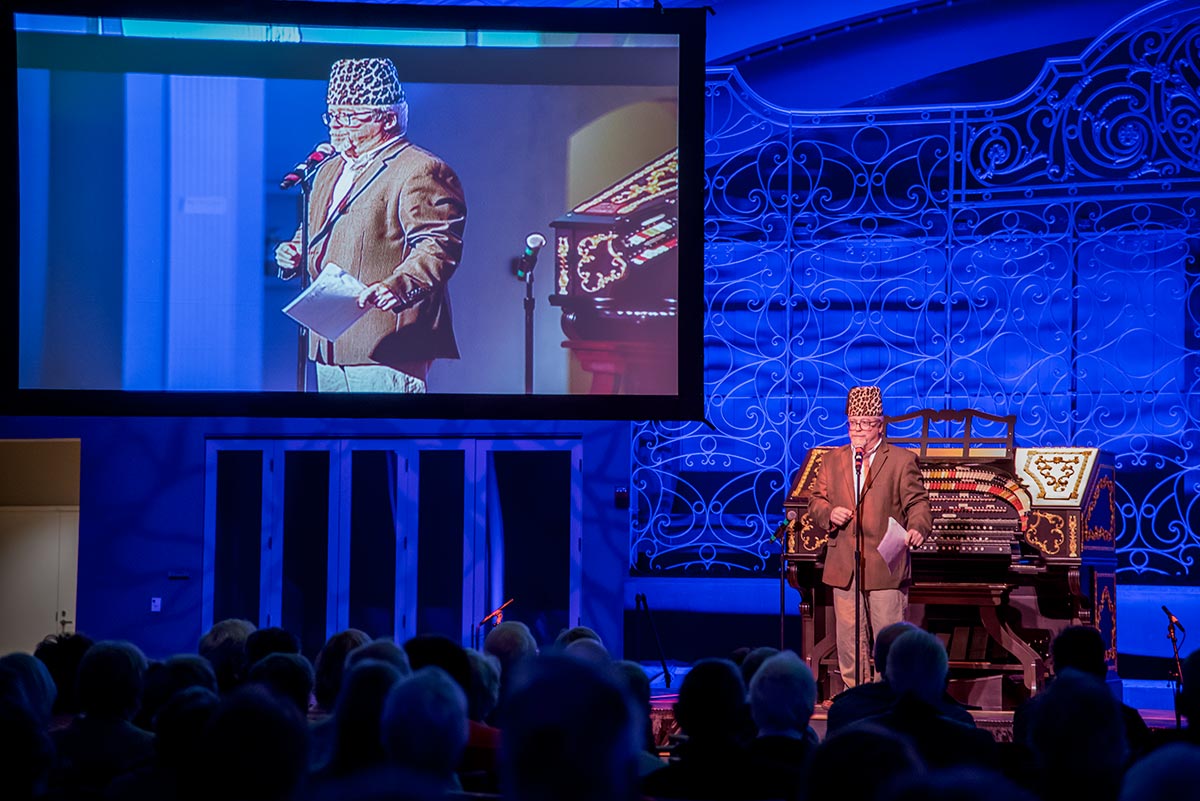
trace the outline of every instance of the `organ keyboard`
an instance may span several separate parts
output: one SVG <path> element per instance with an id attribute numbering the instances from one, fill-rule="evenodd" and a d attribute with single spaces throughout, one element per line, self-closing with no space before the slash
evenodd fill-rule
<path id="1" fill-rule="evenodd" d="M 916 449 L 933 516 L 933 533 L 912 555 L 911 619 L 941 636 L 951 656 L 952 677 L 961 684 L 966 701 L 997 708 L 1013 706 L 1040 688 L 1045 678 L 1049 642 L 1063 627 L 1082 624 L 1096 626 L 1108 644 L 1109 675 L 1115 677 L 1115 536 L 1117 520 L 1113 466 L 1104 453 L 1090 448 L 1015 448 L 1015 416 L 1000 417 L 974 411 L 922 411 L 885 421 L 902 435 L 887 437 L 891 444 Z M 789 523 L 785 532 L 782 579 L 800 591 L 804 630 L 801 650 L 828 698 L 841 688 L 832 657 L 834 646 L 831 598 L 819 579 L 827 533 L 815 527 L 807 512 L 809 496 L 827 446 L 810 449 L 783 502 Z M 1024 692 L 1013 692 L 1011 677 L 1019 678 Z M 999 434 L 979 435 L 980 425 Z"/>

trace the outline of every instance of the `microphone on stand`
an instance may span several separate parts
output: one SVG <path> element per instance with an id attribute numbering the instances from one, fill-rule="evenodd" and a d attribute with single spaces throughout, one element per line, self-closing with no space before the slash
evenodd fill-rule
<path id="1" fill-rule="evenodd" d="M 861 477 L 864 457 L 864 449 L 860 447 L 855 449 L 854 456 L 855 473 L 857 477 Z"/>
<path id="2" fill-rule="evenodd" d="M 525 247 L 521 256 L 514 260 L 513 271 L 517 278 L 522 280 L 534 269 L 540 250 L 546 245 L 547 241 L 544 235 L 535 232 L 528 235 L 525 241 Z"/>
<path id="3" fill-rule="evenodd" d="M 498 607 L 479 622 L 478 626 L 482 627 L 486 623 L 495 618 L 497 623 L 502 622 L 503 616 L 502 611 L 515 600 L 511 598 Z"/>
<path id="4" fill-rule="evenodd" d="M 286 190 L 306 179 L 309 173 L 332 156 L 336 155 L 337 152 L 330 143 L 321 143 L 308 155 L 304 161 L 299 163 L 287 174 L 280 180 L 280 188 Z"/>
<path id="5" fill-rule="evenodd" d="M 1186 634 L 1186 629 L 1176 616 L 1172 614 L 1168 608 L 1164 605 L 1161 606 L 1162 611 L 1166 614 L 1170 623 L 1171 624 L 1177 627 Z"/>

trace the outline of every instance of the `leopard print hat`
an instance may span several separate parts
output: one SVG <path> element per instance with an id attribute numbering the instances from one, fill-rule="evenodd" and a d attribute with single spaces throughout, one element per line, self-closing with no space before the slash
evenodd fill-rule
<path id="1" fill-rule="evenodd" d="M 847 399 L 847 408 L 846 412 L 848 417 L 883 417 L 882 397 L 880 388 L 875 386 L 857 386 L 850 388 Z"/>
<path id="2" fill-rule="evenodd" d="M 405 95 L 392 60 L 385 58 L 340 59 L 332 65 L 327 94 L 327 106 L 354 105 L 388 107 L 404 102 Z"/>

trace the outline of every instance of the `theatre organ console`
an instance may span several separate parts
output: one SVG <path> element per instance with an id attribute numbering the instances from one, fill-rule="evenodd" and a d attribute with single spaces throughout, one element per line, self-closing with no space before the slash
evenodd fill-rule
<path id="1" fill-rule="evenodd" d="M 677 388 L 678 234 L 678 149 L 671 150 L 583 202 L 550 224 L 554 228 L 555 288 L 549 302 L 562 310 L 561 326 L 567 339 L 563 344 L 592 376 L 591 394 L 676 394 Z"/>
<path id="2" fill-rule="evenodd" d="M 1113 467 L 1107 455 L 1097 449 L 1068 447 L 1018 448 L 1014 445 L 1015 416 L 999 417 L 976 411 L 923 411 L 887 420 L 887 424 L 916 436 L 887 437 L 892 445 L 916 448 L 933 515 L 933 534 L 913 552 L 909 618 L 938 635 L 946 644 L 950 659 L 952 692 L 966 702 L 987 708 L 1010 708 L 1040 688 L 1045 680 L 1049 640 L 1067 625 L 1094 625 L 1105 639 L 1111 679 L 1116 671 L 1115 576 L 1116 495 Z M 783 544 L 783 578 L 801 593 L 802 653 L 828 698 L 842 688 L 832 655 L 835 647 L 830 594 L 819 581 L 827 532 L 815 526 L 806 511 L 825 448 L 814 448 L 808 453 L 784 500 L 788 521 Z M 972 431 L 981 423 L 1003 434 L 982 437 Z"/>

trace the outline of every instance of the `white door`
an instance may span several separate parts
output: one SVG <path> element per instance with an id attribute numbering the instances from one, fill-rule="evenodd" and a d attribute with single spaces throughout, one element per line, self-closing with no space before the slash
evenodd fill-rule
<path id="1" fill-rule="evenodd" d="M 31 653 L 45 636 L 62 631 L 61 621 L 67 621 L 66 631 L 74 631 L 79 516 L 78 507 L 0 507 L 0 611 L 0 654 L 16 651 Z"/>

